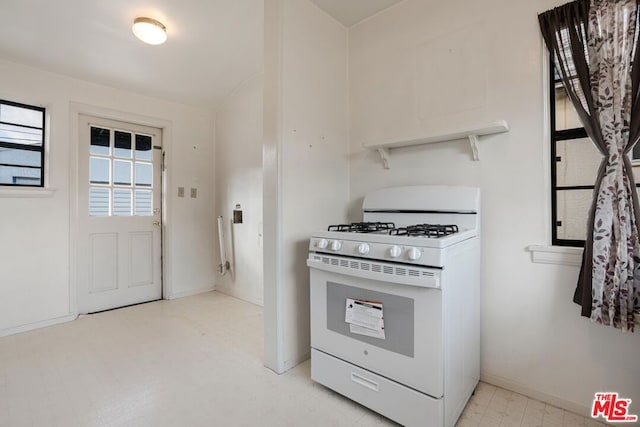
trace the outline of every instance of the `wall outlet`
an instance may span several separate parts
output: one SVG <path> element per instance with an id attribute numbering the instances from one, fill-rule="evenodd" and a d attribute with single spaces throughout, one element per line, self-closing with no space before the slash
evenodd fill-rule
<path id="1" fill-rule="evenodd" d="M 177 196 L 181 198 L 183 198 L 185 195 L 185 188 L 183 187 L 178 187 L 178 192 Z"/>
<path id="2" fill-rule="evenodd" d="M 190 197 L 193 198 L 197 198 L 197 188 L 190 188 Z"/>

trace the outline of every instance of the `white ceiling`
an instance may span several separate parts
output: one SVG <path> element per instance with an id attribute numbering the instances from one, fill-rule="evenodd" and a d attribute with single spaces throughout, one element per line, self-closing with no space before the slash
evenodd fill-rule
<path id="1" fill-rule="evenodd" d="M 241 82 L 261 72 L 263 67 L 263 0 L 154 0 L 152 7 L 147 0 L 0 0 L 0 57 L 73 77 L 182 103 L 213 108 Z M 160 20 L 167 27 L 168 41 L 163 46 L 149 46 L 137 40 L 130 30 L 136 16 L 147 16 Z"/>
<path id="2" fill-rule="evenodd" d="M 153 7 L 148 0 L 0 0 L 0 58 L 6 59 L 77 78 L 181 103 L 214 109 L 240 83 L 262 72 L 263 66 L 263 0 L 153 0 Z M 345 25 L 350 26 L 402 0 L 311 0 Z M 147 16 L 163 22 L 167 28 L 168 40 L 163 46 L 148 46 L 136 39 L 131 30 L 132 21 L 138 16 Z"/>
<path id="3" fill-rule="evenodd" d="M 311 0 L 319 7 L 339 21 L 347 27 L 349 27 L 387 8 L 400 2 L 403 0 Z"/>

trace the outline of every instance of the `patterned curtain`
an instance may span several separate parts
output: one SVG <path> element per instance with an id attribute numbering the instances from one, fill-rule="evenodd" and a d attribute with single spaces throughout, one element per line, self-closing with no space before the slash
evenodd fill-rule
<path id="1" fill-rule="evenodd" d="M 640 137 L 640 56 L 637 52 L 640 27 L 639 10 L 636 0 L 578 0 L 539 15 L 540 28 L 567 92 L 589 136 L 603 156 L 595 183 L 594 197 L 588 219 L 586 240 L 582 264 L 574 301 L 582 306 L 582 315 L 593 321 L 633 332 L 635 322 L 640 320 L 640 243 L 638 233 L 640 213 L 629 154 Z"/>

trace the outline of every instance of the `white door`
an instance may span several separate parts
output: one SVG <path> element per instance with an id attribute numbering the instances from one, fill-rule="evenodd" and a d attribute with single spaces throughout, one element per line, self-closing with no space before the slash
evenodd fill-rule
<path id="1" fill-rule="evenodd" d="M 153 128 L 81 115 L 79 120 L 80 132 L 78 164 L 78 248 L 77 263 L 80 313 L 89 313 L 158 299 L 162 298 L 161 269 L 161 197 L 162 151 L 161 130 Z"/>

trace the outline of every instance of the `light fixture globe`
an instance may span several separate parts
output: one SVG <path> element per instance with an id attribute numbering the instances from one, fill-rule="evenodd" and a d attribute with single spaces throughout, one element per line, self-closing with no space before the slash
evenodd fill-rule
<path id="1" fill-rule="evenodd" d="M 163 43 L 167 40 L 166 29 L 164 25 L 158 21 L 147 17 L 139 17 L 134 20 L 134 23 L 132 29 L 137 38 L 146 43 L 153 45 L 158 45 Z"/>

